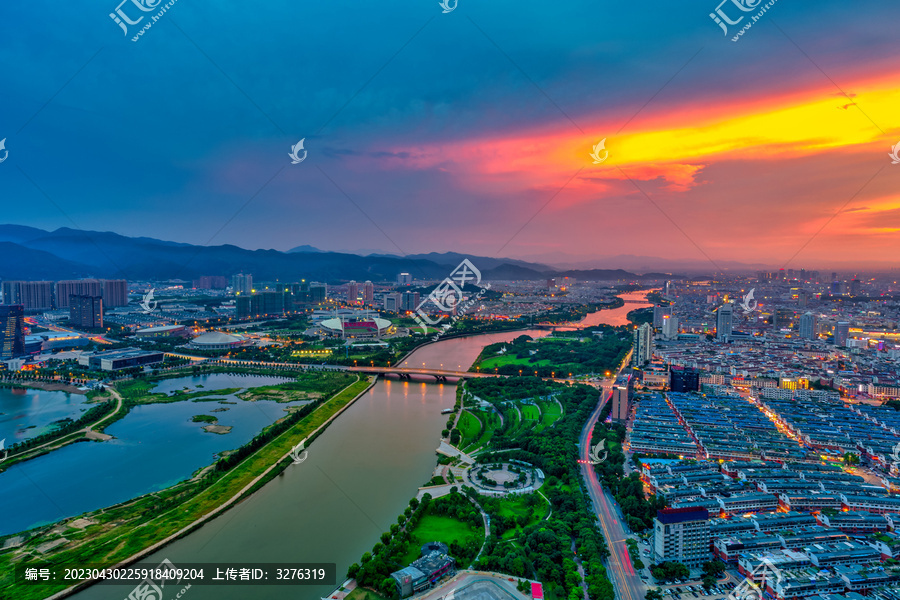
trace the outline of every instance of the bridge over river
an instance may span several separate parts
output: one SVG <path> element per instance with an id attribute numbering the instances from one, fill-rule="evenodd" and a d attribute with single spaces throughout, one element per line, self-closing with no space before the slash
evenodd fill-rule
<path id="1" fill-rule="evenodd" d="M 215 364 L 242 367 L 269 368 L 279 368 L 295 370 L 329 370 L 379 375 L 395 375 L 402 379 L 408 379 L 413 375 L 433 376 L 437 381 L 446 381 L 450 378 L 457 379 L 463 379 L 493 377 L 499 377 L 504 376 L 495 373 L 473 372 L 459 370 L 431 367 L 383 366 L 350 366 L 253 361 L 226 359 L 200 360 L 208 364 Z"/>

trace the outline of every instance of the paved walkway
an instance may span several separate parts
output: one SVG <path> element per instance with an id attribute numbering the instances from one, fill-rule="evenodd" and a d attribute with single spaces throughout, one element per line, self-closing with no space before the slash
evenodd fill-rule
<path id="1" fill-rule="evenodd" d="M 469 499 L 478 509 L 482 516 L 484 527 L 484 534 L 485 536 L 484 541 L 478 553 L 474 558 L 470 566 L 474 565 L 480 557 L 485 547 L 490 536 L 490 517 L 484 510 L 480 504 L 473 498 L 469 497 Z"/>
<path id="2" fill-rule="evenodd" d="M 442 440 L 436 451 L 441 454 L 455 458 L 459 458 L 469 464 L 475 464 L 475 459 L 443 440 Z"/>

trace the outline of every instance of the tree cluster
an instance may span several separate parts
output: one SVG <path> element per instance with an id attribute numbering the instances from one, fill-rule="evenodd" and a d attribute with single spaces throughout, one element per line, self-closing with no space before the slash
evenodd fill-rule
<path id="1" fill-rule="evenodd" d="M 582 581 L 574 558 L 580 559 L 585 572 L 585 582 L 591 600 L 613 600 L 614 592 L 602 562 L 609 554 L 605 541 L 599 533 L 590 501 L 583 488 L 577 465 L 577 444 L 581 428 L 598 400 L 596 390 L 586 386 L 567 386 L 542 382 L 534 378 L 505 380 L 507 389 L 490 392 L 495 382 L 486 382 L 479 391 L 469 390 L 488 401 L 519 396 L 527 391 L 530 396 L 554 393 L 564 408 L 564 415 L 552 430 L 524 431 L 515 441 L 515 448 L 501 454 L 486 453 L 479 455 L 478 461 L 486 463 L 515 460 L 527 462 L 543 470 L 547 478 L 545 488 L 553 512 L 550 518 L 525 527 L 516 545 L 500 538 L 513 524 L 512 520 L 502 518 L 498 510 L 499 505 L 484 499 L 483 505 L 491 517 L 491 535 L 477 564 L 480 569 L 497 571 L 540 580 L 558 598 L 583 597 Z M 513 440 L 504 440 L 507 445 L 513 445 Z"/>
<path id="2" fill-rule="evenodd" d="M 664 561 L 655 565 L 651 566 L 651 575 L 658 581 L 670 581 L 678 579 L 686 579 L 690 575 L 689 570 L 684 564 L 672 561 Z"/>

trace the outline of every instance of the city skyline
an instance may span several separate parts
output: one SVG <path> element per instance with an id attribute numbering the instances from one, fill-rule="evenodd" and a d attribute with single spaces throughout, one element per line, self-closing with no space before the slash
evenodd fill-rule
<path id="1" fill-rule="evenodd" d="M 44 228 L 73 227 L 205 245 L 225 244 L 286 250 L 305 243 L 328 251 L 370 249 L 400 254 L 449 251 L 550 262 L 561 255 L 590 258 L 631 254 L 707 262 L 712 267 L 732 260 L 793 268 L 841 264 L 865 267 L 896 245 L 897 171 L 888 154 L 900 138 L 892 60 L 897 44 L 889 25 L 898 9 L 867 3 L 848 15 L 837 2 L 820 2 L 814 11 L 778 2 L 736 43 L 707 16 L 716 7 L 699 0 L 686 6 L 654 8 L 651 19 L 641 7 L 603 7 L 584 2 L 529 12 L 527 4 L 465 5 L 443 15 L 438 5 L 403 3 L 355 13 L 336 5 L 300 7 L 278 2 L 249 16 L 235 7 L 215 13 L 178 2 L 136 43 L 105 15 L 115 6 L 89 12 L 61 6 L 42 21 L 35 6 L 10 7 L 11 22 L 40 22 L 33 31 L 4 26 L 7 95 L 0 99 L 7 158 L 0 166 L 0 186 L 16 201 L 7 208 L 7 222 Z M 24 38 L 41 40 L 45 53 L 11 57 Z M 309 157 L 294 166 L 288 154 L 301 138 Z M 603 139 L 609 159 L 595 165 L 589 153 Z M 62 148 L 66 161 L 47 160 L 47 148 Z M 281 39 L 297 39 L 297 48 L 284 48 Z M 235 34 L 251 44 L 232 45 Z M 310 24 L 295 36 L 297 22 Z"/>
<path id="2" fill-rule="evenodd" d="M 896 3 L 766 0 L 695 0 L 648 3 L 422 0 L 379 3 L 200 0 L 94 0 L 83 4 L 7 3 L 0 11 L 0 485 L 5 493 L 0 529 L 0 598 L 87 600 L 260 598 L 286 600 L 749 600 L 900 600 L 900 263 L 900 94 Z"/>

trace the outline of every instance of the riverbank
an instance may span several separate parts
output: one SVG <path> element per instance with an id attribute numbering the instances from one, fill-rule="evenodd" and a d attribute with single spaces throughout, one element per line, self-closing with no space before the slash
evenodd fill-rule
<path id="1" fill-rule="evenodd" d="M 14 382 L 10 381 L 4 381 L 0 382 L 0 387 L 9 388 L 31 388 L 46 391 L 61 391 L 66 393 L 82 395 L 86 395 L 92 390 L 86 389 L 82 389 L 74 385 L 60 382 L 49 382 L 41 381 L 23 380 Z"/>
<path id="2" fill-rule="evenodd" d="M 610 598 L 612 588 L 601 560 L 607 555 L 605 541 L 592 527 L 574 531 L 567 523 L 594 521 L 585 498 L 576 491 L 580 486 L 577 467 L 576 435 L 593 410 L 598 395 L 592 388 L 528 378 L 474 379 L 466 384 L 479 389 L 469 391 L 506 415 L 502 425 L 489 435 L 475 463 L 495 474 L 502 474 L 503 488 L 485 491 L 483 484 L 473 488 L 469 477 L 456 477 L 469 467 L 451 459 L 450 469 L 457 469 L 453 479 L 440 488 L 420 488 L 419 493 L 375 546 L 346 572 L 361 587 L 388 596 L 394 590 L 389 574 L 408 565 L 416 558 L 423 543 L 434 541 L 445 543 L 460 567 L 495 572 L 521 585 L 528 565 L 534 565 L 537 580 L 543 581 L 546 600 L 565 600 L 577 593 L 579 598 L 589 593 L 591 598 Z M 539 425 L 523 426 L 524 410 L 531 408 L 529 421 L 541 422 L 539 403 L 551 399 L 563 407 L 559 417 L 547 426 L 565 423 L 548 436 Z M 579 548 L 580 570 L 575 561 L 549 565 L 544 546 L 552 548 Z M 476 523 L 485 530 L 479 541 L 474 534 Z M 542 544 L 529 543 L 539 531 Z M 440 493 L 433 496 L 422 492 L 430 490 Z M 469 432 L 468 437 L 480 436 L 480 432 Z M 438 596 L 432 590 L 422 595 Z M 480 518 L 469 505 L 477 507 Z M 612 370 L 614 362 L 603 366 Z"/>
<path id="3" fill-rule="evenodd" d="M 84 440 L 102 440 L 110 437 L 103 433 L 104 428 L 127 415 L 129 409 L 123 403 L 121 396 L 111 388 L 110 395 L 105 404 L 99 404 L 91 409 L 81 418 L 73 422 L 70 431 L 55 432 L 45 441 L 35 438 L 42 443 L 36 446 L 26 448 L 14 454 L 10 454 L 0 465 L 0 473 L 16 464 L 37 458 L 72 443 Z M 102 407 L 111 405 L 114 399 L 116 403 L 110 412 Z M 97 412 L 96 421 L 91 417 L 92 411 Z M 10 450 L 17 448 L 18 444 L 11 447 Z"/>
<path id="4" fill-rule="evenodd" d="M 41 560 L 64 564 L 103 564 L 119 566 L 132 563 L 196 529 L 240 502 L 271 477 L 274 470 L 284 463 L 293 448 L 302 440 L 308 443 L 375 383 L 374 379 L 358 379 L 323 402 L 315 409 L 223 473 L 212 472 L 197 480 L 184 481 L 170 488 L 112 507 L 83 515 L 97 522 L 89 530 L 74 530 L 61 523 L 30 539 L 18 549 L 0 556 L 0 595 L 11 593 L 24 600 L 43 598 L 50 592 L 54 598 L 62 598 L 92 584 L 89 580 L 72 587 L 57 586 L 53 588 L 26 586 L 13 581 L 12 565 L 31 562 L 35 548 L 47 541 L 66 535 L 58 551 L 50 551 L 40 556 Z"/>
<path id="5" fill-rule="evenodd" d="M 389 530 L 421 485 L 433 476 L 435 468 L 435 448 L 448 418 L 441 410 L 454 405 L 457 384 L 380 378 L 370 391 L 351 406 L 316 439 L 303 465 L 291 466 L 219 519 L 199 528 L 140 561 L 155 564 L 167 559 L 177 564 L 195 562 L 274 563 L 287 557 L 296 562 L 334 562 L 341 576 Z M 408 358 L 409 364 L 448 364 L 470 366 L 485 344 L 508 340 L 524 333 L 535 338 L 550 334 L 546 329 L 510 333 L 492 333 L 485 336 L 451 339 L 423 347 Z M 297 589 L 275 586 L 251 586 L 234 593 L 243 597 L 263 597 L 272 600 L 317 600 L 333 591 L 333 585 L 316 585 Z M 77 593 L 68 600 L 122 600 L 113 587 L 95 585 Z M 222 597 L 223 587 L 195 586 L 190 592 L 198 600 L 215 600 Z M 615 311 L 603 310 L 604 316 Z"/>

